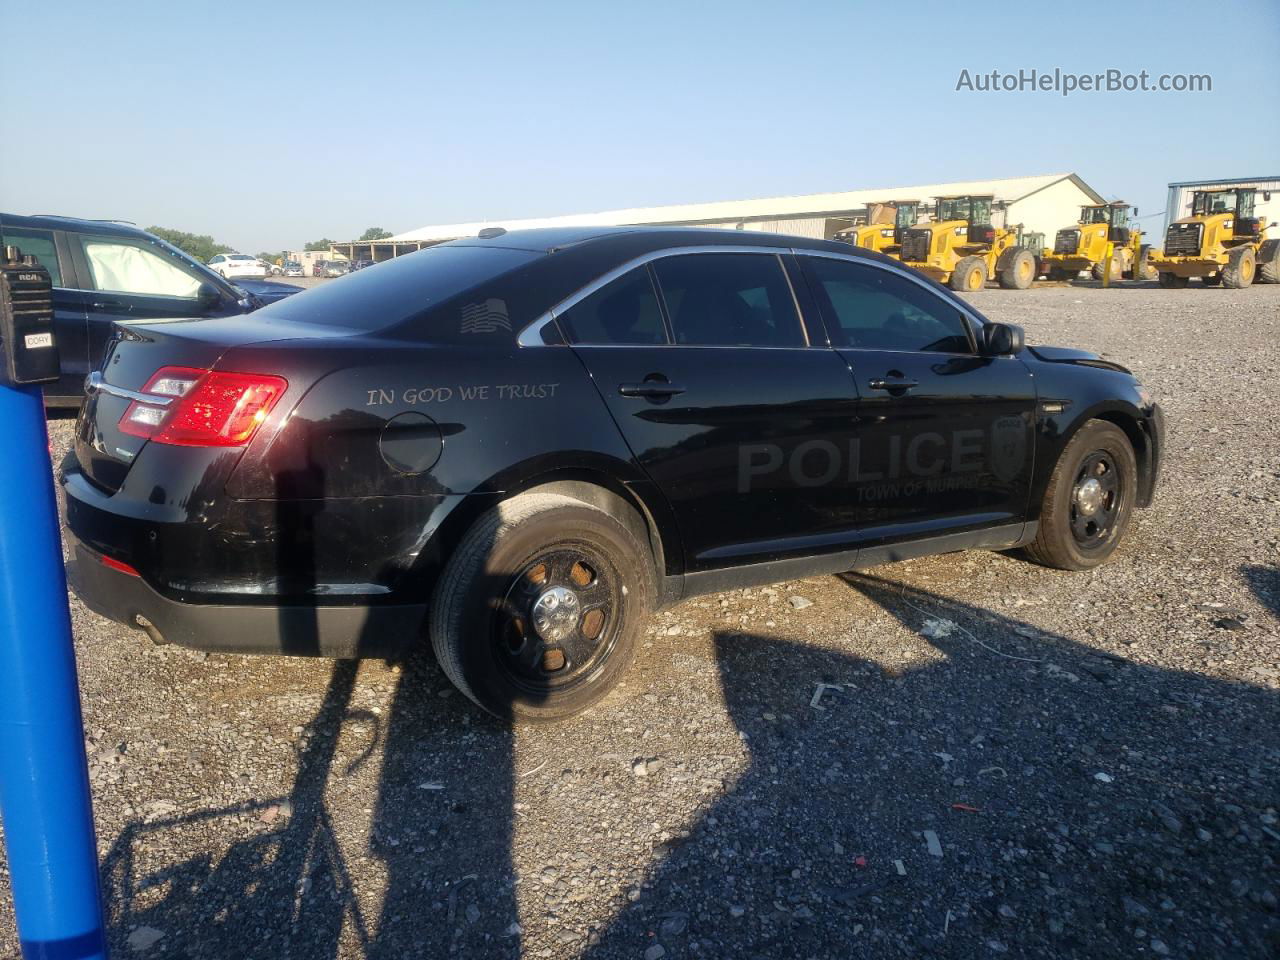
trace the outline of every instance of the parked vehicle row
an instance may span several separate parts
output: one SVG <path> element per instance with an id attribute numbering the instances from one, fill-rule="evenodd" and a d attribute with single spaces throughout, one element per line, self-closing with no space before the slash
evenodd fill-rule
<path id="1" fill-rule="evenodd" d="M 1027 289 L 1037 277 L 1068 281 L 1087 271 L 1095 280 L 1158 280 L 1163 288 L 1181 288 L 1197 276 L 1205 285 L 1243 288 L 1254 282 L 1280 282 L 1280 239 L 1267 239 L 1268 224 L 1254 214 L 1256 189 L 1221 189 L 1194 192 L 1192 214 L 1168 226 L 1163 251 L 1154 251 L 1130 217 L 1130 205 L 1120 202 L 1084 205 L 1077 223 L 1057 231 L 1052 249 L 1044 247 L 1042 235 L 1023 233 L 1019 226 L 993 227 L 992 209 L 1000 204 L 993 196 L 937 197 L 928 222 L 918 223 L 922 205 L 915 200 L 873 205 L 880 210 L 894 209 L 894 222 L 866 224 L 841 231 L 835 238 L 889 256 L 959 291 L 980 290 L 991 278 L 1007 289 Z"/>
<path id="2" fill-rule="evenodd" d="M 14 245 L 34 257 L 50 272 L 54 288 L 54 323 L 62 361 L 62 376 L 58 383 L 45 388 L 46 403 L 55 406 L 76 406 L 82 401 L 85 376 L 99 364 L 114 325 L 168 318 L 212 318 L 247 313 L 301 291 L 300 287 L 262 279 L 260 275 L 237 275 L 228 254 L 218 263 L 234 276 L 233 280 L 153 235 L 125 223 L 48 216 L 26 217 L 0 213 L 0 243 Z"/>
<path id="3" fill-rule="evenodd" d="M 425 628 L 444 672 L 472 700 L 496 715 L 552 721 L 595 703 L 626 674 L 651 611 L 697 595 L 969 548 L 1025 548 L 1035 561 L 1074 571 L 1098 566 L 1113 553 L 1135 509 L 1151 503 L 1164 446 L 1161 410 L 1129 371 L 1086 351 L 1024 345 L 1020 328 L 992 322 L 951 291 L 892 259 L 835 242 L 745 232 L 633 227 L 526 231 L 441 244 L 270 305 L 252 317 L 121 326 L 90 386 L 63 481 L 74 554 L 70 580 L 90 608 L 166 641 L 226 652 L 388 656 L 413 647 Z"/>

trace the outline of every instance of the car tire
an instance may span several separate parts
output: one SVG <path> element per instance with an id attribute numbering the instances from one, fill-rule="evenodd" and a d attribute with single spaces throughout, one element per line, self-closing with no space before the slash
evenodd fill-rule
<path id="1" fill-rule="evenodd" d="M 960 291 L 975 292 L 982 290 L 987 279 L 986 272 L 986 265 L 983 259 L 977 256 L 968 256 L 959 260 L 954 269 L 950 278 L 950 286 L 953 290 Z"/>
<path id="2" fill-rule="evenodd" d="M 1186 288 L 1189 282 L 1189 278 L 1180 276 L 1171 272 L 1159 272 L 1158 276 L 1158 280 L 1160 287 L 1168 289 L 1182 289 Z"/>
<path id="3" fill-rule="evenodd" d="M 651 550 L 612 514 L 566 495 L 532 492 L 517 496 L 490 509 L 474 523 L 450 558 L 436 588 L 430 616 L 430 637 L 439 665 L 456 687 L 479 706 L 501 719 L 551 723 L 582 712 L 606 695 L 631 665 L 656 595 L 656 580 Z"/>
<path id="4" fill-rule="evenodd" d="M 1100 565 L 1111 556 L 1128 528 L 1137 492 L 1137 464 L 1132 445 L 1123 430 L 1109 422 L 1095 419 L 1087 422 L 1070 441 L 1059 458 L 1043 498 L 1036 537 L 1024 550 L 1029 558 L 1042 565 L 1065 570 L 1086 570 Z"/>
<path id="5" fill-rule="evenodd" d="M 1280 239 L 1270 239 L 1263 242 L 1260 246 L 1258 254 L 1257 271 L 1257 279 L 1259 283 L 1273 284 L 1280 283 Z"/>
<path id="6" fill-rule="evenodd" d="M 1241 289 L 1250 286 L 1253 282 L 1256 272 L 1256 255 L 1252 246 L 1245 245 L 1237 247 L 1230 251 L 1227 266 L 1220 271 L 1223 286 L 1229 289 Z"/>

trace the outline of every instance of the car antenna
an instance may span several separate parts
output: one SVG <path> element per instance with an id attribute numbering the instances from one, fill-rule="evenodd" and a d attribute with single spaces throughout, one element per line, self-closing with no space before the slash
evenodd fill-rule
<path id="1" fill-rule="evenodd" d="M 488 227 L 480 229 L 477 235 L 478 239 L 491 239 L 503 236 L 507 233 L 507 229 L 500 227 Z"/>

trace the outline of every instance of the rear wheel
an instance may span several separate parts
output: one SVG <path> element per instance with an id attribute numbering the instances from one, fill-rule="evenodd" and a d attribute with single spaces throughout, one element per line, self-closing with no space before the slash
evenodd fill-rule
<path id="1" fill-rule="evenodd" d="M 564 495 L 534 492 L 515 497 L 484 514 L 468 532 L 447 565 L 437 587 L 431 613 L 431 642 L 442 669 L 459 690 L 487 711 L 504 719 L 552 721 L 578 714 L 606 695 L 631 664 L 656 591 L 651 552 L 622 523 L 607 512 Z"/>
<path id="2" fill-rule="evenodd" d="M 1252 246 L 1246 245 L 1232 249 L 1229 254 L 1228 264 L 1221 272 L 1222 283 L 1227 289 L 1240 289 L 1250 286 L 1253 282 L 1256 270 L 1256 255 Z"/>
<path id="3" fill-rule="evenodd" d="M 1130 521 L 1137 482 L 1136 458 L 1128 438 L 1120 428 L 1106 421 L 1092 420 L 1083 426 L 1067 445 L 1058 461 L 1043 500 L 1036 538 L 1026 549 L 1028 557 L 1043 565 L 1069 570 L 1082 570 L 1098 566 L 1109 558 L 1124 535 Z"/>
<path id="4" fill-rule="evenodd" d="M 1036 260 L 1033 252 L 1026 248 L 1015 248 L 1007 258 L 999 271 L 998 279 L 1001 288 L 1024 290 L 1031 286 L 1037 274 Z"/>
<path id="5" fill-rule="evenodd" d="M 957 264 L 950 278 L 950 285 L 953 290 L 971 292 L 979 291 L 984 287 L 987 278 L 985 261 L 980 257 L 976 256 L 969 256 L 961 259 Z"/>
<path id="6" fill-rule="evenodd" d="M 1162 288 L 1171 289 L 1182 289 L 1188 286 L 1189 279 L 1170 272 L 1159 272 L 1158 277 L 1159 284 Z"/>
<path id="7" fill-rule="evenodd" d="M 1208 276 L 1201 277 L 1201 282 L 1206 286 L 1217 286 L 1221 284 L 1223 279 L 1221 273 Z"/>
<path id="8" fill-rule="evenodd" d="M 1274 284 L 1280 282 L 1280 239 L 1270 239 L 1263 242 L 1259 249 L 1257 260 L 1257 280 L 1262 283 Z"/>

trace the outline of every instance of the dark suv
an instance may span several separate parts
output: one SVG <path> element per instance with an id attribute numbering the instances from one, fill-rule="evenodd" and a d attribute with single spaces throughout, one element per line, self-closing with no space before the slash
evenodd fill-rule
<path id="1" fill-rule="evenodd" d="M 1080 570 L 1105 562 L 1122 538 L 1134 508 L 1151 503 L 1162 451 L 1161 411 L 1130 372 L 1085 351 L 1024 345 L 1020 328 L 987 321 L 966 300 L 883 256 L 834 242 L 720 230 L 603 228 L 518 232 L 438 245 L 277 303 L 248 318 L 124 328 L 91 381 L 64 479 L 68 525 L 77 543 L 70 577 L 88 606 L 164 640 L 211 650 L 357 656 L 401 652 L 427 631 L 443 669 L 462 691 L 491 712 L 546 720 L 584 709 L 611 688 L 634 656 L 649 611 L 694 595 L 963 549 L 1023 547 L 1039 563 Z"/>
<path id="2" fill-rule="evenodd" d="M 62 376 L 58 383 L 44 388 L 46 403 L 51 406 L 76 406 L 82 401 L 84 378 L 99 362 L 115 321 L 148 321 L 163 318 L 205 318 L 247 313 L 301 290 L 297 286 L 254 279 L 228 281 L 183 252 L 148 232 L 120 222 L 73 219 L 59 216 L 19 216 L 0 213 L 0 245 L 14 244 L 25 254 L 33 254 L 50 273 L 54 286 L 55 327 L 61 354 Z"/>

